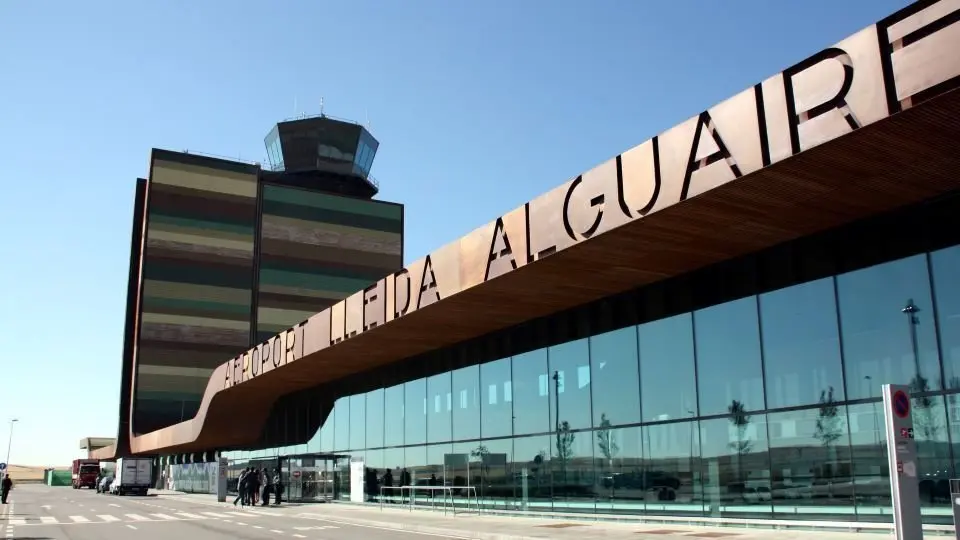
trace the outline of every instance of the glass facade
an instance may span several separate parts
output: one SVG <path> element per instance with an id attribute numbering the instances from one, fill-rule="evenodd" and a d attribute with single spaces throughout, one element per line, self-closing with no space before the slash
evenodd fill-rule
<path id="1" fill-rule="evenodd" d="M 475 491 L 482 506 L 521 510 L 773 519 L 890 521 L 891 506 L 880 388 L 885 383 L 912 385 L 923 516 L 929 523 L 952 523 L 947 480 L 960 472 L 960 279 L 960 245 L 877 259 L 873 254 L 854 262 L 839 248 L 815 260 L 806 246 L 781 257 L 748 258 L 727 267 L 706 269 L 697 277 L 683 277 L 467 343 L 423 360 L 436 370 L 408 377 L 382 376 L 391 384 L 341 398 L 310 443 L 291 448 L 229 453 L 236 460 L 295 453 L 333 453 L 364 459 L 369 472 L 367 496 L 376 501 L 383 485 L 451 486 L 458 502 Z"/>

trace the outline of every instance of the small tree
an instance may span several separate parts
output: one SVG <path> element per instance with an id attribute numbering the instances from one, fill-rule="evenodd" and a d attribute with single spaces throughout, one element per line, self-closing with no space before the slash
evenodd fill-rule
<path id="1" fill-rule="evenodd" d="M 618 454 L 620 449 L 612 434 L 611 423 L 604 412 L 601 416 L 601 421 L 596 433 L 598 447 L 606 460 L 606 465 L 612 476 L 613 468 L 613 460 Z M 615 488 L 615 482 L 611 481 L 611 497 L 613 496 Z"/>
<path id="2" fill-rule="evenodd" d="M 822 447 L 830 447 L 843 436 L 839 424 L 840 423 L 839 412 L 834 396 L 834 389 L 831 385 L 828 390 L 821 392 L 819 401 L 820 405 L 819 414 L 816 423 L 815 437 L 820 440 Z"/>
<path id="3" fill-rule="evenodd" d="M 563 421 L 558 425 L 557 432 L 557 439 L 556 443 L 557 449 L 557 456 L 561 466 L 562 476 L 565 484 L 566 480 L 566 464 L 573 456 L 573 445 L 575 438 L 575 433 L 572 432 L 568 421 Z"/>

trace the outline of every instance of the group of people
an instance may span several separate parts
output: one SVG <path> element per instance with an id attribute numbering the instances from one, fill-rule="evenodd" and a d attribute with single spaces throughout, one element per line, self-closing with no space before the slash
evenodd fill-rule
<path id="1" fill-rule="evenodd" d="M 275 496 L 274 504 L 278 505 L 282 502 L 283 486 L 280 469 L 275 469 L 272 477 L 267 468 L 259 470 L 253 467 L 248 467 L 242 471 L 238 479 L 238 495 L 233 503 L 235 507 L 238 503 L 242 506 L 259 504 L 263 506 L 269 506 L 271 493 Z"/>

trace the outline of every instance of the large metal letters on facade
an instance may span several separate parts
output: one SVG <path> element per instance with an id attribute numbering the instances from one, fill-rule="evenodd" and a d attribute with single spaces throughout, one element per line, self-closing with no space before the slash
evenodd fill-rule
<path id="1" fill-rule="evenodd" d="M 195 423 L 200 423 L 215 394 L 238 389 L 295 362 L 310 362 L 319 351 L 348 344 L 353 339 L 410 316 L 486 282 L 496 280 L 605 233 L 670 209 L 679 203 L 736 182 L 743 177 L 910 108 L 956 87 L 960 74 L 960 0 L 918 3 L 830 47 L 552 190 L 440 249 L 220 366 L 212 377 Z M 166 440 L 166 444 L 189 444 L 200 430 L 197 424 L 183 429 L 183 441 L 172 431 L 152 441 Z"/>
<path id="2" fill-rule="evenodd" d="M 912 15 L 878 23 L 817 54 L 558 187 L 325 310 L 300 325 L 228 362 L 223 381 L 225 387 L 235 386 L 288 363 L 415 312 L 469 288 L 498 277 L 625 224 L 667 208 L 910 107 L 953 86 L 960 73 L 960 0 L 941 0 Z"/>

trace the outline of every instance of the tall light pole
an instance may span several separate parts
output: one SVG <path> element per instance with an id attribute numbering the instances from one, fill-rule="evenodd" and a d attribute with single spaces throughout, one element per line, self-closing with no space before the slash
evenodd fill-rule
<path id="1" fill-rule="evenodd" d="M 10 420 L 10 428 L 8 440 L 8 447 L 7 451 L 6 462 L 9 468 L 9 463 L 12 444 L 12 440 L 14 425 L 19 419 L 14 418 Z"/>
<path id="2" fill-rule="evenodd" d="M 917 326 L 919 323 L 919 319 L 916 314 L 921 310 L 914 304 L 912 297 L 901 310 L 907 317 L 908 324 L 910 335 L 915 367 L 915 375 L 919 384 L 920 374 L 920 366 L 917 333 Z"/>

